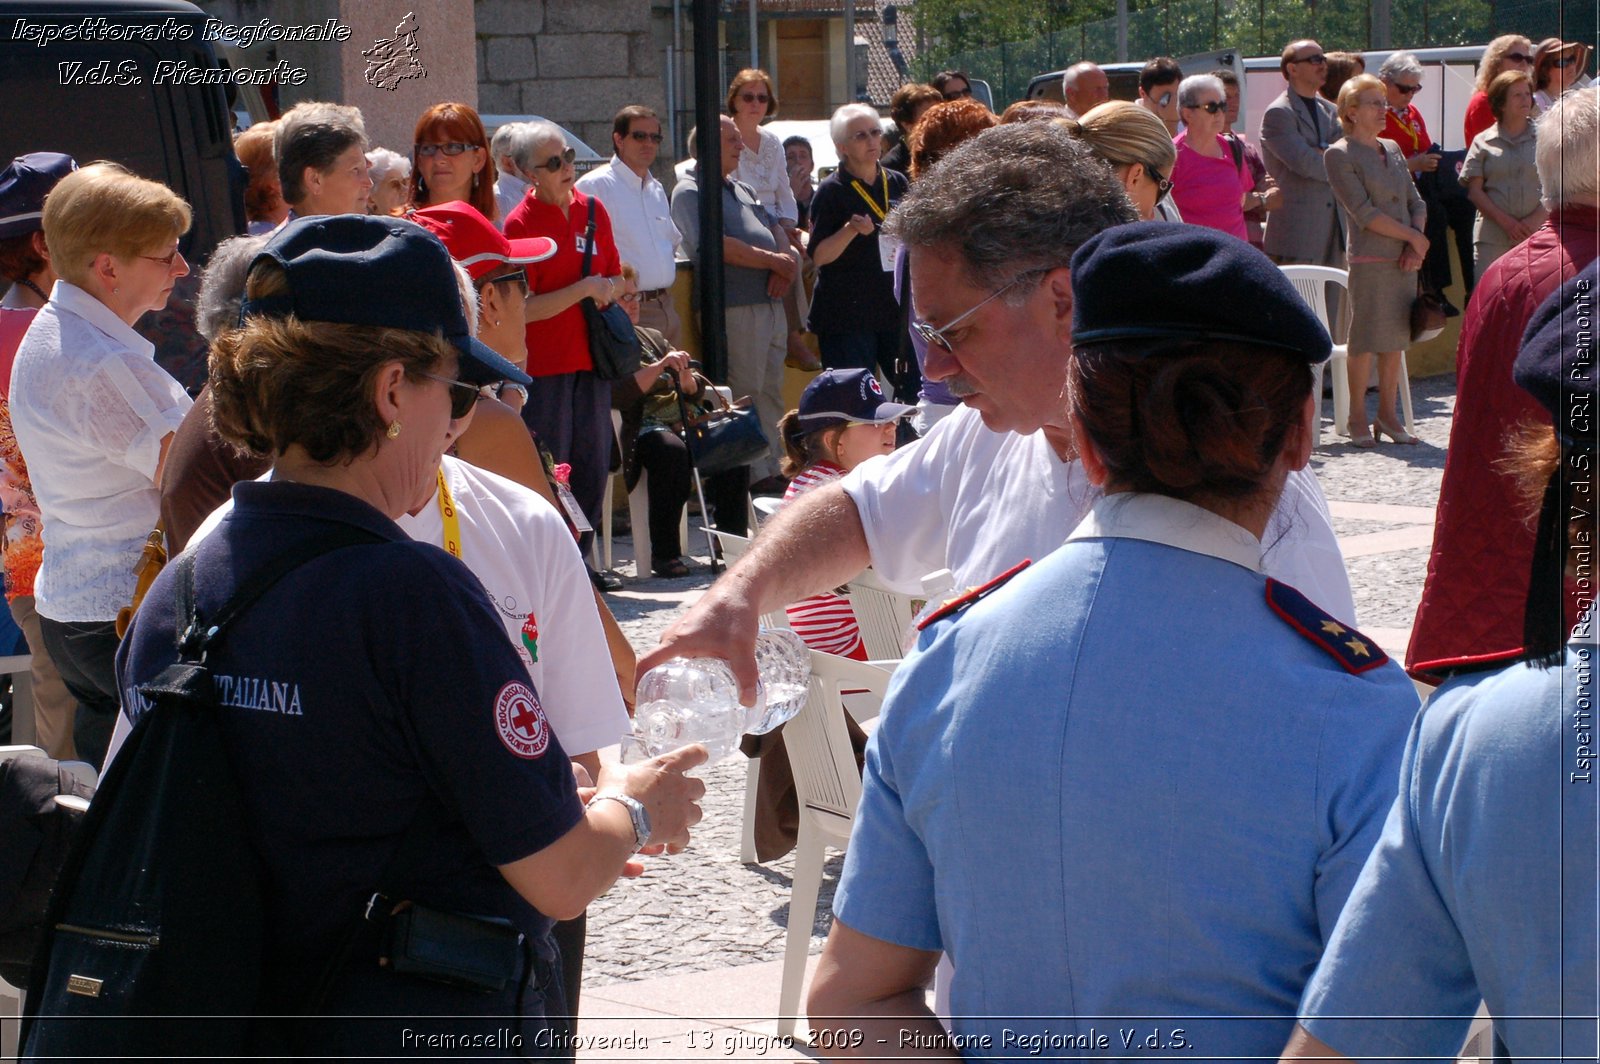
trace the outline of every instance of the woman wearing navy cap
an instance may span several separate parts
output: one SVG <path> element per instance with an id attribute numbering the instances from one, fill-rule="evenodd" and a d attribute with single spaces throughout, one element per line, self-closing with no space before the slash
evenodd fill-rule
<path id="1" fill-rule="evenodd" d="M 469 334 L 447 251 L 421 227 L 396 219 L 348 215 L 292 221 L 265 247 L 250 270 L 241 327 L 220 337 L 212 348 L 213 419 L 229 441 L 274 461 L 271 481 L 236 484 L 232 512 L 191 549 L 199 617 L 215 611 L 240 584 L 285 553 L 356 530 L 369 540 L 304 562 L 248 608 L 206 662 L 220 676 L 265 678 L 294 696 L 294 713 L 225 705 L 221 721 L 255 842 L 271 877 L 265 1013 L 326 1015 L 267 1033 L 288 1056 L 401 1053 L 402 1030 L 428 1015 L 428 1030 L 478 1037 L 509 1021 L 527 1055 L 560 1054 L 564 1044 L 537 1041 L 564 1010 L 550 922 L 573 917 L 622 875 L 639 873 L 631 857 L 643 847 L 682 849 L 704 785 L 681 774 L 705 756 L 692 746 L 638 769 L 601 768 L 598 793 L 574 789 L 573 769 L 483 585 L 446 550 L 410 538 L 394 521 L 438 489 L 441 457 L 472 416 L 484 382 L 527 378 Z M 327 973 L 332 988 L 321 1004 L 307 998 L 360 918 L 381 877 L 407 906 L 509 921 L 522 938 L 515 966 L 496 993 L 396 973 L 378 936 L 364 931 L 347 962 Z M 174 661 L 174 575 L 171 567 L 158 578 L 127 636 L 117 678 L 132 691 Z M 384 872 L 412 833 L 432 834 L 431 844 Z"/>
<path id="2" fill-rule="evenodd" d="M 1108 229 L 1071 258 L 1074 342 L 1066 395 L 1077 453 L 1104 496 L 1044 561 L 936 610 L 897 675 L 868 751 L 862 798 L 834 907 L 836 919 L 808 1002 L 812 1028 L 861 1031 L 857 1052 L 968 1059 L 1097 1055 L 1241 1059 L 1275 1052 L 1291 1032 L 1301 992 L 1384 819 L 1416 693 L 1377 645 L 1260 571 L 1263 531 L 1288 474 L 1309 461 L 1313 363 L 1328 358 L 1330 339 L 1273 264 L 1245 242 L 1204 227 L 1145 222 Z M 923 988 L 941 950 L 954 962 L 949 1036 L 926 1011 Z"/>
<path id="3" fill-rule="evenodd" d="M 1495 1022 L 1496 1057 L 1523 1060 L 1594 1059 L 1596 1040 L 1596 929 L 1597 806 L 1593 734 L 1595 641 L 1592 610 L 1575 619 L 1563 614 L 1563 575 L 1593 598 L 1595 406 L 1600 394 L 1590 330 L 1600 266 L 1592 265 L 1552 294 L 1532 317 L 1512 377 L 1547 409 L 1555 425 L 1528 429 L 1509 443 L 1503 467 L 1519 479 L 1539 530 L 1528 596 L 1523 659 L 1508 666 L 1458 671 L 1434 693 L 1412 729 L 1395 806 L 1304 998 L 1301 1024 L 1284 1057 L 1391 1059 L 1456 1057 L 1481 998 Z"/>

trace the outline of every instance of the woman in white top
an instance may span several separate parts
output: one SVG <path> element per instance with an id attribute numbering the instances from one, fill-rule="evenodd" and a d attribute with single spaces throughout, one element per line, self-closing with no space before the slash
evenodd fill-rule
<path id="1" fill-rule="evenodd" d="M 146 312 L 164 307 L 176 281 L 190 271 L 177 243 L 191 223 L 190 207 L 164 185 L 139 178 L 115 163 L 96 163 L 69 175 L 54 187 L 43 211 L 43 233 L 59 278 L 18 349 L 11 384 L 11 411 L 16 438 L 32 477 L 46 544 L 34 591 L 44 645 L 78 704 L 73 732 L 79 757 L 98 764 L 105 752 L 119 703 L 113 660 L 119 643 L 115 624 L 118 611 L 131 603 L 141 548 L 158 519 L 160 476 L 168 445 L 192 402 L 177 381 L 153 362 L 154 346 L 131 328 Z"/>
<path id="2" fill-rule="evenodd" d="M 1585 71 L 1590 50 L 1587 45 L 1576 42 L 1563 42 L 1558 38 L 1547 38 L 1535 48 L 1532 75 L 1535 89 L 1534 100 L 1538 113 L 1545 113 L 1561 95 L 1576 84 Z"/>
<path id="3" fill-rule="evenodd" d="M 751 68 L 740 71 L 732 80 L 727 99 L 728 111 L 740 133 L 743 141 L 739 164 L 733 176 L 753 187 L 761 204 L 786 231 L 795 228 L 798 218 L 798 209 L 788 177 L 785 156 L 781 141 L 774 133 L 761 128 L 761 122 L 777 113 L 778 103 L 770 77 L 765 71 Z"/>

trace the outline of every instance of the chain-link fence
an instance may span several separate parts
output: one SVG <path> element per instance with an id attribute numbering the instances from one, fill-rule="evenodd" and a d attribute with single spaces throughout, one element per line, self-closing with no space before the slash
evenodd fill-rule
<path id="1" fill-rule="evenodd" d="M 1372 0 L 1171 0 L 1130 12 L 1127 23 L 1127 57 L 1134 62 L 1161 55 L 1176 56 L 1235 48 L 1246 56 L 1276 55 L 1291 39 L 1314 38 L 1328 50 L 1373 50 Z M 1389 39 L 1392 47 L 1419 48 L 1482 44 L 1503 33 L 1520 32 L 1536 42 L 1546 37 L 1592 42 L 1597 40 L 1597 4 L 1592 0 L 1397 0 L 1389 6 Z M 1117 19 L 1103 19 L 1066 28 L 1036 39 L 950 53 L 929 49 L 915 73 L 925 78 L 941 68 L 960 68 L 991 83 L 997 108 L 1024 96 L 1028 82 L 1039 74 L 1062 69 L 1085 58 L 1103 63 L 1117 61 Z"/>

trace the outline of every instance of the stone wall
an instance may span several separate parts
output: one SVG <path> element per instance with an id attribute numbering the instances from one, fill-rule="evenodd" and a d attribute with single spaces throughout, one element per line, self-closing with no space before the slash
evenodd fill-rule
<path id="1" fill-rule="evenodd" d="M 492 114 L 536 114 L 564 126 L 603 156 L 611 154 L 611 118 L 622 105 L 641 103 L 665 115 L 664 41 L 659 40 L 662 20 L 653 14 L 651 0 L 475 0 L 479 111 Z"/>

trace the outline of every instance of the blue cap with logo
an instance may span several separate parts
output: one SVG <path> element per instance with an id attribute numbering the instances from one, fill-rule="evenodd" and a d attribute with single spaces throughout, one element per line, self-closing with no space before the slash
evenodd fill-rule
<path id="1" fill-rule="evenodd" d="M 50 190 L 65 176 L 78 168 L 72 156 L 51 152 L 36 152 L 17 157 L 0 172 L 0 240 L 25 235 L 42 230 L 42 213 L 44 201 Z"/>
<path id="2" fill-rule="evenodd" d="M 241 322 L 252 317 L 267 317 L 404 329 L 440 335 L 460 351 L 459 379 L 476 385 L 507 381 L 527 385 L 532 379 L 486 345 L 471 336 L 450 254 L 436 236 L 413 222 L 399 218 L 349 214 L 297 218 L 280 229 L 255 258 L 275 261 L 285 271 L 290 291 L 258 299 L 246 299 L 240 309 Z"/>
<path id="3" fill-rule="evenodd" d="M 1075 345 L 1127 339 L 1179 339 L 1240 343 L 1290 351 L 1312 364 L 1326 361 L 1332 352 L 1329 334 L 1277 265 L 1242 239 L 1205 226 L 1154 221 L 1126 224 L 1103 231 L 1086 242 L 1072 255 L 1073 337 Z"/>
<path id="4" fill-rule="evenodd" d="M 875 377 L 867 369 L 825 369 L 808 384 L 799 400 L 798 417 L 803 431 L 808 432 L 850 423 L 883 424 L 902 417 L 914 408 L 907 405 L 888 401 Z"/>

